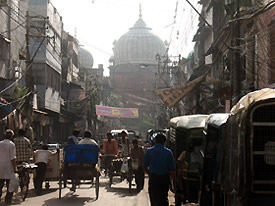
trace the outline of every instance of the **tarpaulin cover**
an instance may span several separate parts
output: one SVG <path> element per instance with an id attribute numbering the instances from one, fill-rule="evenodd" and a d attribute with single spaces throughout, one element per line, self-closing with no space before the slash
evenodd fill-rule
<path id="1" fill-rule="evenodd" d="M 243 199 L 241 198 L 246 195 L 250 189 L 250 168 L 247 167 L 247 163 L 250 161 L 247 151 L 249 151 L 249 136 L 250 130 L 246 128 L 249 123 L 248 118 L 252 109 L 257 105 L 263 102 L 275 102 L 275 89 L 266 88 L 258 91 L 252 92 L 246 95 L 231 109 L 229 117 L 225 125 L 225 135 L 223 139 L 223 147 L 221 155 L 220 179 L 222 188 L 226 194 L 232 194 L 236 193 L 238 197 L 238 201 Z"/>
<path id="2" fill-rule="evenodd" d="M 96 162 L 97 164 L 98 158 L 99 149 L 97 145 L 87 144 L 83 144 L 79 145 L 68 145 L 64 147 L 65 157 L 64 161 L 68 163 L 74 163 L 78 164 L 89 163 L 95 164 Z"/>
<path id="3" fill-rule="evenodd" d="M 4 98 L 0 98 L 0 119 L 1 119 L 7 116 L 12 112 L 14 111 L 14 110 L 13 106 L 8 103 Z"/>

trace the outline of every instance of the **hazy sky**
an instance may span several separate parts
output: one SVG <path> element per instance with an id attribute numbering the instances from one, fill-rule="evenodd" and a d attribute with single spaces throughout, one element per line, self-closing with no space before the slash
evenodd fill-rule
<path id="1" fill-rule="evenodd" d="M 118 39 L 129 30 L 139 18 L 139 6 L 141 3 L 142 13 L 142 17 L 148 27 L 152 28 L 152 32 L 156 34 L 163 40 L 170 42 L 169 54 L 177 57 L 179 53 L 186 57 L 191 50 L 193 46 L 191 42 L 198 23 L 198 16 L 184 0 L 51 0 L 52 4 L 56 7 L 59 13 L 63 17 L 64 29 L 72 35 L 76 35 L 82 45 L 93 54 L 95 68 L 99 64 L 103 64 L 106 69 L 109 65 L 108 61 L 112 54 L 113 42 Z M 189 0 L 198 8 L 197 0 Z"/>

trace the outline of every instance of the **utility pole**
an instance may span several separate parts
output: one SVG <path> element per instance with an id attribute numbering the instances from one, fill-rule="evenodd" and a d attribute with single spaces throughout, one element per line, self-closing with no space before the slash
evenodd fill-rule
<path id="1" fill-rule="evenodd" d="M 238 102 L 240 98 L 241 88 L 241 76 L 240 78 L 241 73 L 240 71 L 241 67 L 241 63 L 240 59 L 241 59 L 240 55 L 241 51 L 240 46 L 240 21 L 236 21 L 236 23 L 234 26 L 233 38 L 234 38 L 233 42 L 234 42 L 234 64 L 233 69 L 234 67 L 233 74 L 233 96 L 234 98 L 232 102 L 233 105 L 237 103 Z M 236 0 L 236 18 L 239 18 L 239 12 L 240 4 L 240 0 Z"/>
<path id="2" fill-rule="evenodd" d="M 26 36 L 25 34 L 26 42 L 26 67 L 25 84 L 28 90 L 28 92 L 32 92 L 33 90 L 33 86 L 32 69 L 32 63 L 30 57 L 30 46 L 29 37 L 30 39 L 29 31 L 30 27 L 29 22 L 29 13 L 30 12 L 26 11 Z M 30 124 L 32 121 L 32 105 L 31 103 L 33 96 L 31 93 L 26 99 L 25 107 L 26 111 L 25 113 L 28 121 Z"/>
<path id="3" fill-rule="evenodd" d="M 26 82 L 26 85 L 29 91 L 32 91 L 31 77 L 32 73 L 30 72 L 32 72 L 30 56 L 30 51 L 29 32 L 30 25 L 29 24 L 29 13 L 27 10 L 26 15 L 26 36 L 25 34 L 26 40 L 26 74 L 25 78 Z"/>

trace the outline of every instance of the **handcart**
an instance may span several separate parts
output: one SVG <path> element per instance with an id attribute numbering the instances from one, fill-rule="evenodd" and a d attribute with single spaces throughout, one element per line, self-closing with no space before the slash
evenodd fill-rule
<path id="1" fill-rule="evenodd" d="M 109 177 L 109 181 L 110 188 L 113 183 L 113 177 L 116 176 L 120 176 L 122 182 L 125 178 L 127 181 L 129 186 L 129 190 L 131 193 L 131 189 L 133 177 L 133 173 L 131 163 L 131 158 L 129 157 L 125 157 L 123 158 L 115 158 L 111 161 L 111 165 L 110 169 L 108 173 Z"/>
<path id="2" fill-rule="evenodd" d="M 85 184 L 91 184 L 91 186 L 95 186 L 96 199 L 98 199 L 99 193 L 99 180 L 100 172 L 96 165 L 98 160 L 98 154 L 99 150 L 98 146 L 86 144 L 87 145 L 69 145 L 64 148 L 64 162 L 60 171 L 59 188 L 59 198 L 61 198 L 62 182 L 71 183 L 72 186 L 71 190 L 75 191 L 76 185 Z"/>
<path id="3" fill-rule="evenodd" d="M 49 182 L 52 181 L 58 181 L 60 177 L 60 170 L 62 165 L 63 157 L 63 150 L 61 149 L 59 150 L 58 148 L 57 152 L 50 156 L 48 161 L 47 168 L 45 175 L 44 180 L 46 184 L 45 183 L 45 188 L 48 189 L 50 188 L 50 186 Z"/>

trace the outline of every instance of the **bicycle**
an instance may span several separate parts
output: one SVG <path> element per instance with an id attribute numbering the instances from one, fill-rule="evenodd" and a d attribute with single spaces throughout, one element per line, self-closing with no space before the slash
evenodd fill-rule
<path id="1" fill-rule="evenodd" d="M 17 167 L 19 178 L 19 184 L 21 196 L 23 201 L 25 200 L 28 194 L 29 189 L 30 177 L 30 170 L 31 170 L 37 167 L 35 164 L 31 164 L 23 162 L 23 163 L 17 165 Z"/>

